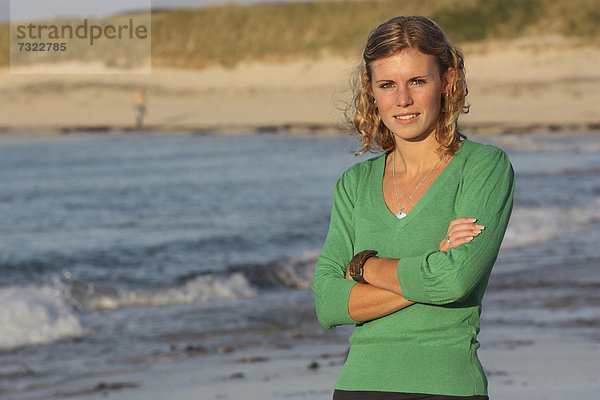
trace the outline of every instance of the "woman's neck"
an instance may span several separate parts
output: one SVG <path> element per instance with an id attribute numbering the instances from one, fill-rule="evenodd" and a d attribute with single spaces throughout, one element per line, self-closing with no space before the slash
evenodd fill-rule
<path id="1" fill-rule="evenodd" d="M 395 154 L 394 158 L 396 171 L 401 173 L 405 173 L 409 175 L 416 175 L 425 169 L 429 169 L 435 163 L 440 159 L 440 145 L 433 134 L 426 140 L 417 142 L 413 142 L 402 140 L 396 140 L 396 145 L 394 150 Z"/>

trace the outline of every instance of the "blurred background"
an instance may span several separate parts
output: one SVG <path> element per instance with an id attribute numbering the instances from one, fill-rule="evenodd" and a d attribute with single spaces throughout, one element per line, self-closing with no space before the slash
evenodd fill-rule
<path id="1" fill-rule="evenodd" d="M 514 213 L 484 301 L 480 350 L 494 399 L 597 399 L 599 386 L 600 260 L 596 251 L 600 241 L 600 3 L 594 0 L 246 1 L 233 2 L 176 0 L 94 1 L 17 2 L 2 1 L 0 11 L 0 355 L 0 397 L 10 399 L 92 398 L 143 399 L 279 399 L 293 397 L 328 399 L 347 350 L 348 327 L 326 332 L 316 321 L 310 284 L 316 259 L 326 234 L 335 180 L 347 167 L 372 155 L 354 157 L 355 142 L 343 114 L 351 96 L 348 85 L 369 31 L 394 15 L 423 14 L 436 20 L 465 53 L 471 112 L 460 120 L 467 137 L 499 146 L 509 153 L 518 178 Z M 93 46 L 69 41 L 70 48 L 79 51 L 77 59 L 34 59 L 26 65 L 11 60 L 11 21 L 51 25 L 141 20 L 152 24 L 147 48 L 123 50 L 106 41 Z"/>
<path id="2" fill-rule="evenodd" d="M 135 129 L 137 120 L 131 98 L 139 87 L 145 90 L 146 113 L 143 118 L 145 131 L 279 131 L 283 130 L 340 131 L 341 109 L 349 99 L 348 82 L 369 31 L 393 14 L 425 14 L 436 20 L 463 49 L 466 55 L 472 111 L 464 120 L 465 127 L 482 132 L 526 132 L 570 129 L 580 131 L 597 130 L 599 14 L 598 2 L 593 0 L 508 0 L 468 1 L 442 0 L 292 2 L 288 1 L 226 3 L 195 1 L 153 1 L 151 14 L 148 0 L 96 2 L 23 0 L 12 5 L 13 18 L 42 18 L 44 13 L 50 16 L 45 23 L 60 26 L 65 20 L 86 18 L 99 24 L 137 18 L 151 19 L 150 48 L 142 47 L 146 54 L 124 56 L 132 47 L 118 48 L 115 41 L 102 40 L 90 47 L 85 39 L 68 41 L 69 54 L 81 51 L 79 62 L 47 62 L 40 58 L 24 69 L 15 64 L 10 74 L 8 0 L 3 0 L 5 18 L 0 27 L 0 65 L 5 67 L 0 74 L 1 85 L 0 130 L 7 132 L 121 131 Z M 151 54 L 151 73 L 135 68 Z"/>

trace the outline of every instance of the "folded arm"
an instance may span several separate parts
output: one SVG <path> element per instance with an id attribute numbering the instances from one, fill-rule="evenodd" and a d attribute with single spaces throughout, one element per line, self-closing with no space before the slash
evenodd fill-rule
<path id="1" fill-rule="evenodd" d="M 356 182 L 355 171 L 347 170 L 337 182 L 329 232 L 317 265 L 312 288 L 314 292 L 317 315 L 322 325 L 328 328 L 343 324 L 352 324 L 381 317 L 405 308 L 414 302 L 432 304 L 447 304 L 463 300 L 481 283 L 486 281 L 497 255 L 508 221 L 512 207 L 512 195 L 514 187 L 514 176 L 508 159 L 502 151 L 482 154 L 471 171 L 466 171 L 457 195 L 455 215 L 477 217 L 477 223 L 487 227 L 484 231 L 463 237 L 448 229 L 449 244 L 444 237 L 438 249 L 432 249 L 424 254 L 400 259 L 370 258 L 365 265 L 365 279 L 370 284 L 360 284 L 345 278 L 346 270 L 354 253 L 364 249 L 355 249 L 355 235 L 353 221 L 354 200 L 361 189 Z"/>
<path id="2" fill-rule="evenodd" d="M 347 276 L 348 265 L 354 254 L 354 227 L 352 220 L 356 187 L 356 178 L 352 169 L 342 175 L 336 184 L 334 200 L 329 230 L 322 252 L 318 260 L 313 282 L 311 287 L 315 294 L 315 303 L 317 316 L 322 325 L 329 329 L 344 324 L 354 324 L 388 315 L 412 304 L 400 295 L 368 284 L 359 284 Z"/>
<path id="3" fill-rule="evenodd" d="M 353 286 L 348 301 L 348 311 L 351 318 L 358 322 L 362 322 L 371 320 L 385 316 L 400 310 L 415 303 L 407 300 L 400 295 L 393 292 L 376 287 L 372 285 L 359 283 Z"/>
<path id="4" fill-rule="evenodd" d="M 348 305 L 349 315 L 356 321 L 367 321 L 385 316 L 415 303 L 402 297 L 402 289 L 398 280 L 397 267 L 399 259 L 382 258 L 370 257 L 364 265 L 364 278 L 369 284 L 357 284 L 351 289 Z M 450 248 L 454 248 L 462 244 L 470 242 L 473 238 L 480 234 L 484 227 L 475 223 L 475 218 L 461 218 L 450 222 L 447 234 L 440 242 L 439 251 L 446 251 Z M 351 279 L 348 272 L 346 272 L 346 279 Z"/>
<path id="5" fill-rule="evenodd" d="M 367 260 L 364 266 L 364 279 L 371 285 L 397 294 L 402 296 L 402 290 L 398 276 L 398 265 L 401 259 L 378 258 L 372 257 Z M 441 241 L 438 248 L 439 252 L 446 252 L 450 249 L 472 241 L 476 237 L 480 234 L 485 227 L 476 223 L 476 218 L 464 217 L 450 222 L 446 236 Z"/>
<path id="6" fill-rule="evenodd" d="M 432 250 L 423 255 L 396 259 L 369 259 L 365 265 L 364 272 L 365 280 L 372 285 L 395 293 L 415 302 L 441 305 L 464 301 L 482 282 L 486 283 L 496 258 L 512 211 L 514 184 L 514 173 L 504 152 L 498 151 L 487 157 L 485 164 L 474 173 L 465 176 L 456 210 L 456 214 L 467 214 L 477 218 L 477 225 L 465 218 L 457 219 L 451 223 L 446 237 L 450 239 L 450 243 L 444 239 L 437 251 Z"/>

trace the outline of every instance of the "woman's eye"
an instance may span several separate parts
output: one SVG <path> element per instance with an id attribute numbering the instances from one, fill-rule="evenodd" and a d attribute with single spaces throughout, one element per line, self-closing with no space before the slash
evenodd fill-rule
<path id="1" fill-rule="evenodd" d="M 427 82 L 423 79 L 414 79 L 412 82 L 413 85 L 418 86 L 425 84 Z"/>
<path id="2" fill-rule="evenodd" d="M 382 83 L 379 87 L 383 89 L 385 89 L 393 87 L 393 84 L 390 82 L 385 82 L 387 83 Z"/>

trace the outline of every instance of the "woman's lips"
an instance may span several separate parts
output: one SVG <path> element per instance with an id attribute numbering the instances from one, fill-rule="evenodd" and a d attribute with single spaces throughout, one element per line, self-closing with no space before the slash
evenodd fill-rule
<path id="1" fill-rule="evenodd" d="M 420 114 L 418 113 L 411 113 L 413 114 L 395 115 L 394 117 L 398 122 L 405 123 L 409 123 L 414 121 Z"/>

